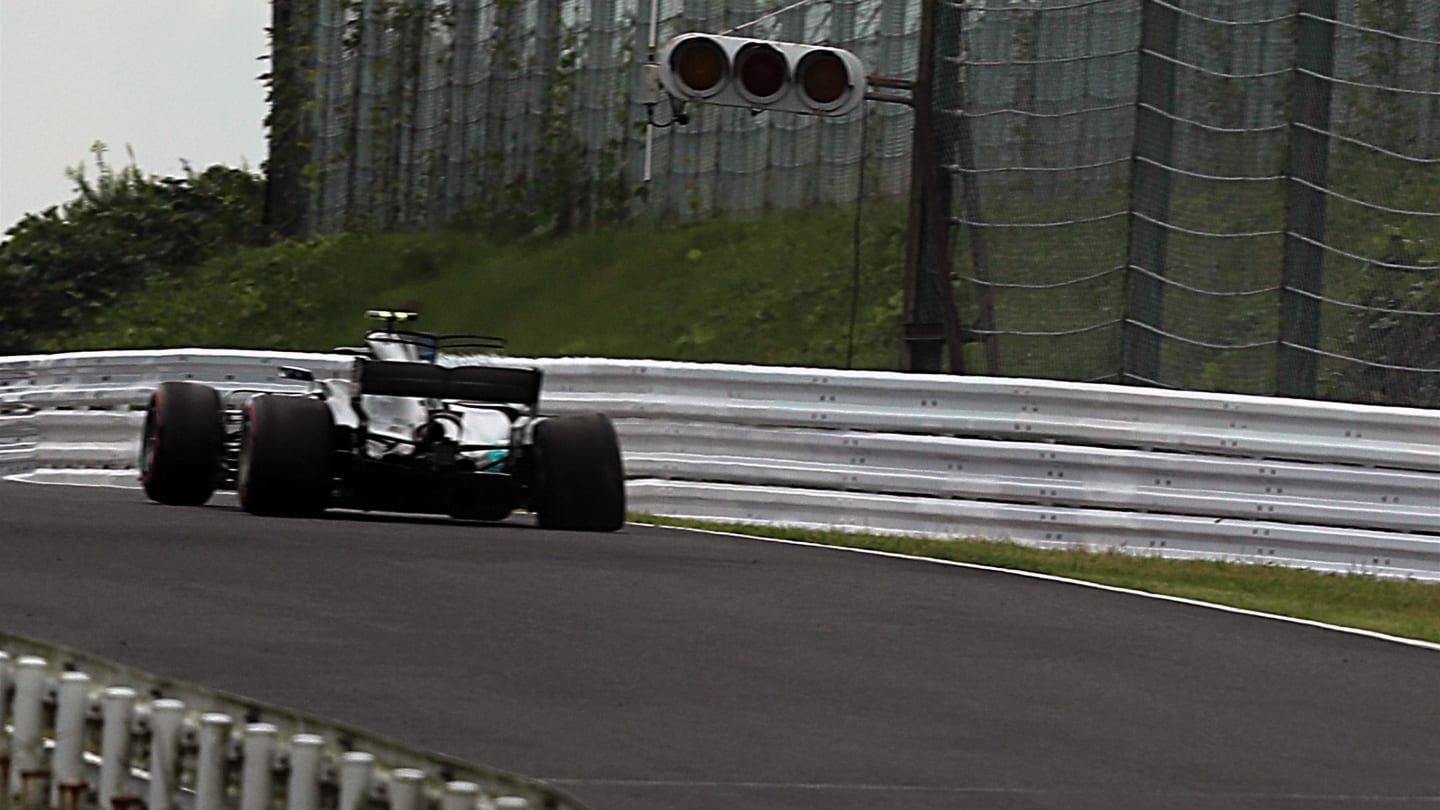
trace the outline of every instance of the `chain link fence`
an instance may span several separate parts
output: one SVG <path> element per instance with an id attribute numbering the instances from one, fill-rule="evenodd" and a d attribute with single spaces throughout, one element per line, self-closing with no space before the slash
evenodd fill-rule
<path id="1" fill-rule="evenodd" d="M 950 82 L 936 82 L 937 128 L 951 182 L 954 263 L 962 314 L 989 351 L 969 350 L 977 367 L 1007 375 L 1144 383 L 1184 388 L 1440 406 L 1440 5 L 1416 0 L 1059 0 L 940 2 L 938 58 L 951 65 Z"/>
<path id="2" fill-rule="evenodd" d="M 935 0 L 934 133 L 945 179 L 955 297 L 969 339 L 966 366 L 989 373 L 1440 406 L 1440 6 L 1427 0 Z M 555 230 L 647 214 L 662 220 L 852 203 L 858 195 L 902 198 L 909 186 L 912 111 L 901 105 L 871 102 L 863 114 L 834 119 L 691 105 L 689 125 L 653 129 L 652 182 L 645 184 L 645 109 L 633 101 L 639 66 L 648 59 L 651 0 L 315 0 L 309 15 L 313 92 L 306 106 L 306 232 L 323 234 L 357 227 L 416 228 L 505 217 Z M 796 6 L 776 0 L 655 0 L 659 41 L 690 29 L 834 45 L 856 51 L 873 76 L 916 76 L 922 0 L 821 0 Z"/>

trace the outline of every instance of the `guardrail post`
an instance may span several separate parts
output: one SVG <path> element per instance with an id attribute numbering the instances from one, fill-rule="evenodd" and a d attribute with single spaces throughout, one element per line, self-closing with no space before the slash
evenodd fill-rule
<path id="1" fill-rule="evenodd" d="M 99 773 L 98 797 L 100 810 L 110 810 L 116 800 L 129 793 L 129 768 L 136 698 L 136 690 L 126 687 L 110 687 L 103 692 L 102 703 L 101 763 Z"/>
<path id="2" fill-rule="evenodd" d="M 173 699 L 157 699 L 151 705 L 150 783 L 147 803 L 149 810 L 178 810 L 179 747 L 184 717 L 185 705 L 182 701 Z"/>
<path id="3" fill-rule="evenodd" d="M 75 793 L 78 799 L 78 790 L 85 787 L 83 758 L 86 733 L 86 718 L 90 696 L 91 677 L 81 672 L 65 672 L 60 677 L 57 693 L 57 704 L 55 722 L 55 740 L 52 761 L 55 788 L 50 799 L 64 806 L 64 793 Z M 68 810 L 77 810 L 72 805 Z"/>
<path id="4" fill-rule="evenodd" d="M 196 770 L 196 810 L 225 810 L 226 774 L 226 760 L 233 718 L 224 713 L 207 713 L 201 716 L 199 735 L 199 749 Z"/>
<path id="5" fill-rule="evenodd" d="M 364 810 L 367 803 L 375 760 L 374 755 L 364 752 L 353 751 L 343 754 L 340 772 L 340 783 L 338 805 L 338 810 Z"/>
<path id="6" fill-rule="evenodd" d="M 21 791 L 25 774 L 38 770 L 42 765 L 43 742 L 42 735 L 47 663 L 45 659 L 33 656 L 22 656 L 16 663 L 14 669 L 15 690 L 13 708 L 13 730 L 10 767 L 11 771 L 10 794 L 16 794 Z"/>
<path id="7" fill-rule="evenodd" d="M 321 749 L 325 740 L 320 736 L 312 734 L 297 734 L 291 738 L 290 770 L 287 794 L 287 810 L 318 810 Z"/>
<path id="8" fill-rule="evenodd" d="M 266 723 L 254 723 L 246 725 L 243 755 L 240 810 L 269 810 L 272 804 L 273 790 L 273 755 L 278 730 L 276 726 Z"/>
<path id="9" fill-rule="evenodd" d="M 390 799 L 389 810 L 422 810 L 421 795 L 425 773 L 421 770 L 409 768 L 399 768 L 391 772 L 389 793 Z"/>

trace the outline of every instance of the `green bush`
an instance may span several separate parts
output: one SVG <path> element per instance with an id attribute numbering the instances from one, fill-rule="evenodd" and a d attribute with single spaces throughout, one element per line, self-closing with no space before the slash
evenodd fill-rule
<path id="1" fill-rule="evenodd" d="M 78 192 L 73 201 L 26 216 L 6 232 L 6 240 L 0 243 L 0 354 L 36 351 L 93 319 L 117 298 L 140 287 L 151 277 L 192 267 L 212 257 L 240 247 L 262 245 L 272 240 L 263 223 L 264 179 L 252 172 L 217 165 L 179 178 L 146 176 L 133 164 L 117 171 L 105 161 L 103 143 L 93 147 L 99 177 L 91 183 L 81 165 L 67 171 Z"/>

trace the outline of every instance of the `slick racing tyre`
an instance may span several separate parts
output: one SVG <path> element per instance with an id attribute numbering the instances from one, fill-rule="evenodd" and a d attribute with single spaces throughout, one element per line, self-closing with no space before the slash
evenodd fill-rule
<path id="1" fill-rule="evenodd" d="M 535 426 L 534 439 L 536 486 L 537 493 L 533 507 L 542 528 L 593 531 L 615 531 L 624 524 L 626 508 L 623 471 L 618 441 L 612 422 L 604 414 L 586 414 L 545 419 Z"/>
<path id="2" fill-rule="evenodd" d="M 139 465 L 143 489 L 151 500 L 170 505 L 199 505 L 205 503 L 215 491 L 220 475 L 225 436 L 223 411 L 219 394 L 209 386 L 187 381 L 162 382 L 150 397 L 144 424 Z"/>
<path id="3" fill-rule="evenodd" d="M 242 508 L 254 514 L 276 516 L 311 516 L 322 512 L 328 504 L 331 487 L 330 457 L 333 420 L 328 406 L 316 398 L 288 395 L 257 395 L 246 405 L 237 476 L 237 488 Z"/>

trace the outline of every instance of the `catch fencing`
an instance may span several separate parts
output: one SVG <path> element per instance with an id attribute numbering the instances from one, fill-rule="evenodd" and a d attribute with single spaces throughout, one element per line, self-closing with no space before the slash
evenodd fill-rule
<path id="1" fill-rule="evenodd" d="M 204 687 L 181 683 L 55 645 L 0 633 L 0 810 L 82 809 L 269 810 L 278 806 L 290 810 L 539 810 L 583 810 L 583 806 L 564 793 L 534 781 L 419 750 L 355 728 Z"/>
<path id="2" fill-rule="evenodd" d="M 956 539 L 980 537 L 1048 548 L 1104 550 L 1178 558 L 1207 558 L 1440 581 L 1440 414 L 1435 411 L 1049 381 L 589 359 L 538 359 L 546 375 L 541 402 L 544 413 L 606 412 L 620 432 L 631 511 L 718 521 Z M 0 467 L 46 480 L 134 484 L 143 402 L 162 378 L 210 380 L 224 391 L 254 390 L 282 364 L 308 366 L 323 374 L 347 369 L 353 358 L 330 355 L 189 352 L 88 353 L 0 361 L 0 369 L 30 367 L 28 381 L 0 387 L 0 452 Z"/>
<path id="3" fill-rule="evenodd" d="M 1440 19 L 1440 5 L 1416 0 L 1102 0 L 984 3 L 942 0 L 938 13 L 936 136 L 946 166 L 954 265 L 962 317 L 983 349 L 969 349 L 969 367 L 991 373 L 1440 407 Z M 940 324 L 939 295 L 930 303 L 929 322 Z"/>

